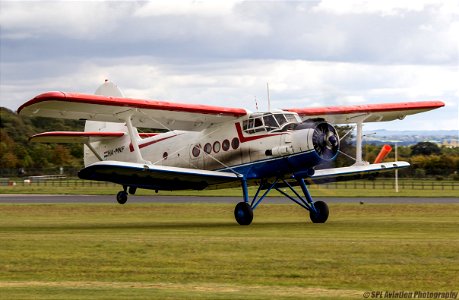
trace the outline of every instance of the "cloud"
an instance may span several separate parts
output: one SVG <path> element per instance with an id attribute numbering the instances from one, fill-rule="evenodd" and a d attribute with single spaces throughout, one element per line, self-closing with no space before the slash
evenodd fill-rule
<path id="1" fill-rule="evenodd" d="M 26 100 L 48 89 L 92 93 L 105 78 L 113 80 L 131 97 L 171 100 L 186 102 L 245 107 L 254 110 L 256 97 L 260 108 L 266 108 L 266 83 L 269 82 L 273 107 L 297 107 L 365 103 L 427 100 L 437 98 L 446 101 L 451 110 L 440 110 L 442 123 L 457 128 L 459 38 L 459 6 L 456 1 L 399 1 L 395 2 L 355 1 L 336 2 L 324 1 L 230 1 L 226 2 L 202 1 L 107 2 L 103 1 L 66 2 L 3 1 L 0 13 L 1 38 L 0 45 L 0 98 L 3 106 L 15 109 Z M 434 123 L 422 125 L 434 127 Z"/>
<path id="2" fill-rule="evenodd" d="M 134 14 L 135 16 L 144 17 L 167 16 L 175 15 L 184 16 L 188 16 L 190 15 L 198 17 L 207 16 L 213 16 L 218 15 L 223 16 L 230 14 L 235 4 L 242 1 L 233 1 L 229 0 L 221 1 L 194 1 L 172 0 L 166 1 L 157 1 L 147 2 L 138 8 Z"/>
<path id="3" fill-rule="evenodd" d="M 414 11 L 418 12 L 424 10 L 427 6 L 440 3 L 434 0 L 420 0 L 418 1 L 402 0 L 374 1 L 364 0 L 350 0 L 346 1 L 324 0 L 319 3 L 315 9 L 317 11 L 323 11 L 339 15 L 350 14 L 379 14 L 384 16 L 391 15 L 399 15 L 407 12 Z"/>
<path id="4" fill-rule="evenodd" d="M 17 44 L 29 44 L 40 49 L 57 48 L 53 55 L 93 56 L 108 55 L 150 55 L 172 59 L 179 59 L 185 56 L 193 60 L 246 58 L 261 59 L 287 59 L 372 62 L 381 63 L 456 63 L 458 59 L 457 44 L 458 24 L 456 20 L 459 15 L 457 6 L 442 4 L 419 4 L 408 10 L 399 4 L 377 5 L 373 1 L 361 6 L 359 2 L 343 5 L 331 5 L 326 2 L 248 2 L 230 1 L 223 5 L 219 2 L 206 1 L 171 3 L 163 1 L 147 2 L 95 2 L 29 2 L 6 2 L 0 16 L 4 47 L 20 48 Z M 31 56 L 26 50 L 15 53 L 18 58 Z M 354 7 L 360 7 L 357 14 Z M 404 13 L 387 13 L 393 11 Z"/>
<path id="5" fill-rule="evenodd" d="M 85 2 L 63 1 L 52 1 L 48 2 L 36 1 L 2 1 L 2 9 L 0 13 L 0 24 L 2 27 L 4 38 L 20 39 L 41 38 L 52 35 L 58 36 L 65 39 L 69 38 L 86 39 L 90 40 L 116 30 L 117 25 L 121 18 L 128 15 L 131 7 L 130 4 L 122 2 L 112 2 L 90 1 Z"/>

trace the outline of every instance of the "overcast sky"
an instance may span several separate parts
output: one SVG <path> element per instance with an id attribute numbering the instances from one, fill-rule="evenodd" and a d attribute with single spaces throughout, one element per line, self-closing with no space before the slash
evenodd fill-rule
<path id="1" fill-rule="evenodd" d="M 443 100 L 447 106 L 439 110 L 393 122 L 366 125 L 364 129 L 459 129 L 459 1 L 391 1 L 198 1 L 110 1 L 0 1 L 0 97 L 1 105 L 15 110 L 24 102 L 43 92 L 52 90 L 91 93 L 107 78 L 116 83 L 128 97 L 239 107 L 255 111 L 255 98 L 261 111 L 267 109 L 266 83 L 269 82 L 272 107 L 280 108 L 435 100 Z"/>

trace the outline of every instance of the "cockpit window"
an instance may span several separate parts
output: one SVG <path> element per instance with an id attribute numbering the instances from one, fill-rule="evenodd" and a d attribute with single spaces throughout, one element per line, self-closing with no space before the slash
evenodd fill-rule
<path id="1" fill-rule="evenodd" d="M 278 129 L 279 127 L 279 125 L 276 120 L 272 114 L 267 114 L 266 116 L 265 114 L 263 118 L 267 131 L 270 131 L 274 129 Z"/>
<path id="2" fill-rule="evenodd" d="M 281 126 L 286 123 L 287 123 L 287 120 L 285 116 L 283 115 L 285 114 L 274 114 L 274 116 L 279 124 Z"/>
<path id="3" fill-rule="evenodd" d="M 293 114 L 286 114 L 285 116 L 287 120 L 287 122 L 299 123 L 298 122 L 298 121 L 295 115 Z"/>
<path id="4" fill-rule="evenodd" d="M 258 127 L 263 126 L 263 123 L 262 118 L 257 118 L 255 119 L 254 120 L 254 127 Z"/>
<path id="5" fill-rule="evenodd" d="M 295 124 L 299 123 L 300 121 L 296 114 L 292 113 L 282 112 L 276 112 L 274 113 L 255 113 L 250 116 L 248 120 L 243 121 L 243 130 L 247 133 L 265 132 L 266 131 L 270 132 L 275 131 L 283 131 L 288 130 Z"/>

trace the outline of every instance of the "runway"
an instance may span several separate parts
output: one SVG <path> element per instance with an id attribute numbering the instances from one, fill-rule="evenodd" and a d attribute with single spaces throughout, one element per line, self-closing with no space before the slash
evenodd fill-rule
<path id="1" fill-rule="evenodd" d="M 62 203 L 116 203 L 115 195 L 34 195 L 24 194 L 18 195 L 4 194 L 0 194 L 0 203 L 37 204 Z M 402 197 L 398 198 L 394 197 L 386 198 L 382 197 L 362 198 L 317 197 L 314 199 L 324 201 L 330 204 L 337 203 L 359 203 L 361 202 L 371 204 L 432 204 L 459 203 L 459 197 L 451 198 L 428 198 Z M 186 197 L 180 196 L 134 196 L 130 195 L 127 203 L 226 203 L 235 204 L 242 201 L 242 197 L 202 197 L 190 196 Z M 284 197 L 268 197 L 263 203 L 282 204 L 293 203 Z"/>

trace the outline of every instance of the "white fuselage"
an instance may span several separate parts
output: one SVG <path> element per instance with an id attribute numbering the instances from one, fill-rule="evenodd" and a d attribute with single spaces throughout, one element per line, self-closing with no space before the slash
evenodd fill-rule
<path id="1" fill-rule="evenodd" d="M 289 127 L 280 128 L 276 130 L 272 128 L 266 129 L 260 127 L 253 129 L 254 125 L 249 125 L 249 117 L 245 116 L 238 120 L 211 126 L 201 131 L 183 131 L 175 130 L 144 138 L 138 137 L 137 141 L 143 161 L 156 165 L 209 170 L 220 170 L 266 160 L 268 161 L 298 153 L 314 152 L 312 137 L 314 129 L 310 128 L 299 130 L 290 130 Z M 84 131 L 120 131 L 127 132 L 123 137 L 92 142 L 91 145 L 99 154 L 105 160 L 132 162 L 140 162 L 134 153 L 134 149 L 126 126 L 122 123 L 88 122 Z M 99 160 L 89 148 L 85 145 L 85 167 Z"/>

